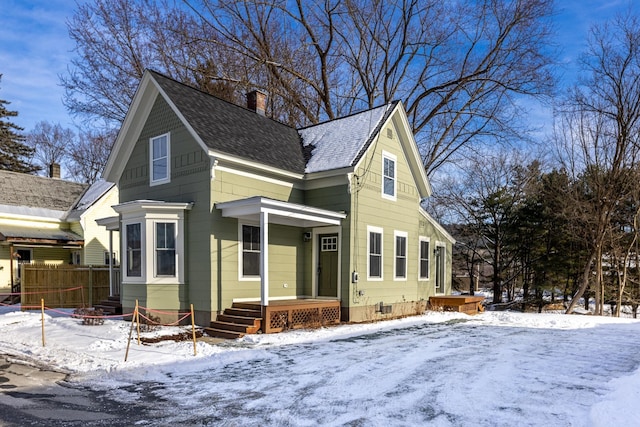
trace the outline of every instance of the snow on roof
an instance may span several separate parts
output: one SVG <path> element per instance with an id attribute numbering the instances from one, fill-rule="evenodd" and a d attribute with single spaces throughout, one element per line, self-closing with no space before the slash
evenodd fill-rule
<path id="1" fill-rule="evenodd" d="M 303 142 L 303 146 L 313 146 L 312 155 L 306 166 L 305 173 L 311 173 L 336 169 L 352 166 L 357 157 L 376 129 L 387 112 L 395 104 L 388 104 L 373 109 L 298 130 Z"/>
<path id="2" fill-rule="evenodd" d="M 98 180 L 91 185 L 82 196 L 74 208 L 74 210 L 83 210 L 88 208 L 95 203 L 98 199 L 110 189 L 114 186 L 114 183 L 109 182 L 104 180 Z"/>
<path id="3" fill-rule="evenodd" d="M 11 216 L 23 216 L 38 217 L 43 219 L 62 220 L 65 218 L 67 212 L 62 210 L 51 209 L 36 207 L 20 206 L 0 204 L 0 217 L 3 214 Z"/>

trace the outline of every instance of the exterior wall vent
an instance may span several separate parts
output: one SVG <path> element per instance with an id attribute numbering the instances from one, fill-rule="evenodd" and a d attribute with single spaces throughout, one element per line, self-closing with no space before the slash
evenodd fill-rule
<path id="1" fill-rule="evenodd" d="M 391 128 L 387 128 L 387 136 L 389 139 L 393 139 L 393 130 Z"/>

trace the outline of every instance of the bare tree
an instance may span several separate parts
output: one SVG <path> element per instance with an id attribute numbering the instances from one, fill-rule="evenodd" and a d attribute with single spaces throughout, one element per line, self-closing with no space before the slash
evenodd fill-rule
<path id="1" fill-rule="evenodd" d="M 52 164 L 63 164 L 68 157 L 69 152 L 75 141 L 75 133 L 70 129 L 64 128 L 59 124 L 54 124 L 44 121 L 37 123 L 31 131 L 26 136 L 26 143 L 35 150 L 33 156 L 34 164 L 46 173 L 50 173 L 49 168 Z"/>
<path id="2" fill-rule="evenodd" d="M 637 183 L 626 172 L 632 169 L 638 160 L 640 136 L 640 22 L 637 17 L 630 13 L 592 30 L 588 49 L 583 59 L 585 77 L 581 84 L 572 89 L 558 116 L 555 139 L 560 148 L 560 158 L 566 170 L 573 175 L 574 182 L 581 182 L 567 207 L 573 211 L 568 215 L 573 218 L 576 229 L 584 238 L 589 250 L 589 256 L 584 266 L 580 285 L 567 310 L 570 314 L 590 284 L 591 272 L 595 270 L 596 313 L 601 314 L 603 292 L 602 287 L 602 271 L 603 249 L 607 232 L 617 205 L 625 198 Z"/>
<path id="3" fill-rule="evenodd" d="M 238 93 L 253 86 L 269 92 L 269 114 L 283 122 L 299 126 L 326 120 L 400 98 L 408 109 L 411 125 L 422 150 L 425 167 L 430 174 L 468 147 L 489 141 L 506 141 L 522 130 L 517 101 L 522 97 L 538 97 L 549 93 L 553 80 L 550 74 L 549 19 L 552 14 L 553 0 L 464 0 L 453 4 L 434 0 L 263 0 L 185 0 L 186 7 L 167 2 L 120 0 L 83 3 L 68 25 L 79 55 L 62 81 L 66 89 L 66 105 L 72 112 L 121 122 L 144 68 L 150 67 L 209 92 L 219 91 L 231 98 L 239 98 Z"/>
<path id="4" fill-rule="evenodd" d="M 230 74 L 236 67 L 236 62 L 221 57 L 215 43 L 210 42 L 216 39 L 209 26 L 203 26 L 183 8 L 170 1 L 134 0 L 96 0 L 79 4 L 75 14 L 68 24 L 70 37 L 75 41 L 77 57 L 73 59 L 67 73 L 59 77 L 65 90 L 64 104 L 69 111 L 87 120 L 107 121 L 113 127 L 117 127 L 125 116 L 145 69 L 150 68 L 163 72 L 171 77 L 227 99 L 234 100 L 229 91 L 240 81 Z"/>
<path id="5" fill-rule="evenodd" d="M 466 230 L 464 240 L 466 254 L 470 259 L 470 268 L 481 259 L 490 267 L 492 273 L 493 293 L 493 303 L 503 302 L 503 289 L 508 288 L 513 289 L 518 252 L 510 246 L 513 240 L 512 235 L 518 216 L 518 208 L 524 197 L 524 190 L 529 177 L 521 173 L 520 165 L 527 163 L 522 156 L 515 152 L 502 152 L 492 155 L 486 153 L 470 160 L 459 178 L 451 180 L 435 198 L 437 203 L 446 206 L 457 214 L 458 220 Z"/>
<path id="6" fill-rule="evenodd" d="M 103 170 L 116 137 L 117 133 L 111 129 L 105 131 L 87 131 L 80 133 L 76 143 L 71 147 L 70 151 L 69 172 L 76 181 L 90 183 L 96 182 Z"/>

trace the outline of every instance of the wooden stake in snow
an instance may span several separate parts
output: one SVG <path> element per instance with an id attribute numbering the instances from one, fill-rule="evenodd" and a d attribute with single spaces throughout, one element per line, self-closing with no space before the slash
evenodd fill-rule
<path id="1" fill-rule="evenodd" d="M 134 323 L 138 317 L 138 300 L 136 300 L 136 303 L 134 311 L 132 317 L 131 322 L 131 324 L 127 345 L 124 362 L 128 361 L 127 360 L 130 346 L 130 342 L 131 342 Z"/>
<path id="2" fill-rule="evenodd" d="M 45 347 L 45 337 L 44 318 L 44 300 L 42 297 L 41 302 L 41 319 L 42 339 L 42 346 Z"/>
<path id="3" fill-rule="evenodd" d="M 196 339 L 195 327 L 194 314 L 193 304 L 190 305 L 191 315 L 192 329 L 192 333 L 194 348 L 194 356 L 198 355 L 197 354 Z"/>

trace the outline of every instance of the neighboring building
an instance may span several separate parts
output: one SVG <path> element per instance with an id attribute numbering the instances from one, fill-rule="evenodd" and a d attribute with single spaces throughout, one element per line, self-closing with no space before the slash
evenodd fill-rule
<path id="1" fill-rule="evenodd" d="M 0 287 L 11 286 L 20 282 L 20 265 L 24 263 L 70 264 L 90 264 L 103 265 L 105 261 L 109 235 L 105 229 L 96 225 L 93 218 L 116 213 L 109 207 L 117 201 L 117 188 L 111 183 L 99 182 L 90 187 L 84 184 L 61 180 L 58 174 L 51 178 L 0 170 Z"/>
<path id="2" fill-rule="evenodd" d="M 296 130 L 264 116 L 265 96 L 257 91 L 247 96 L 251 110 L 224 101 L 151 71 L 144 74 L 105 168 L 104 178 L 119 185 L 118 217 L 101 219 L 100 223 L 122 231 L 122 281 L 121 298 L 125 312 L 131 311 L 137 299 L 142 306 L 169 312 L 184 312 L 193 303 L 198 324 L 207 325 L 234 302 L 258 300 L 264 308 L 278 300 L 309 298 L 340 301 L 342 320 L 363 321 L 385 318 L 384 312 L 404 316 L 423 310 L 428 297 L 451 292 L 451 236 L 421 208 L 421 202 L 431 191 L 402 103 L 396 102 L 329 122 Z"/>

